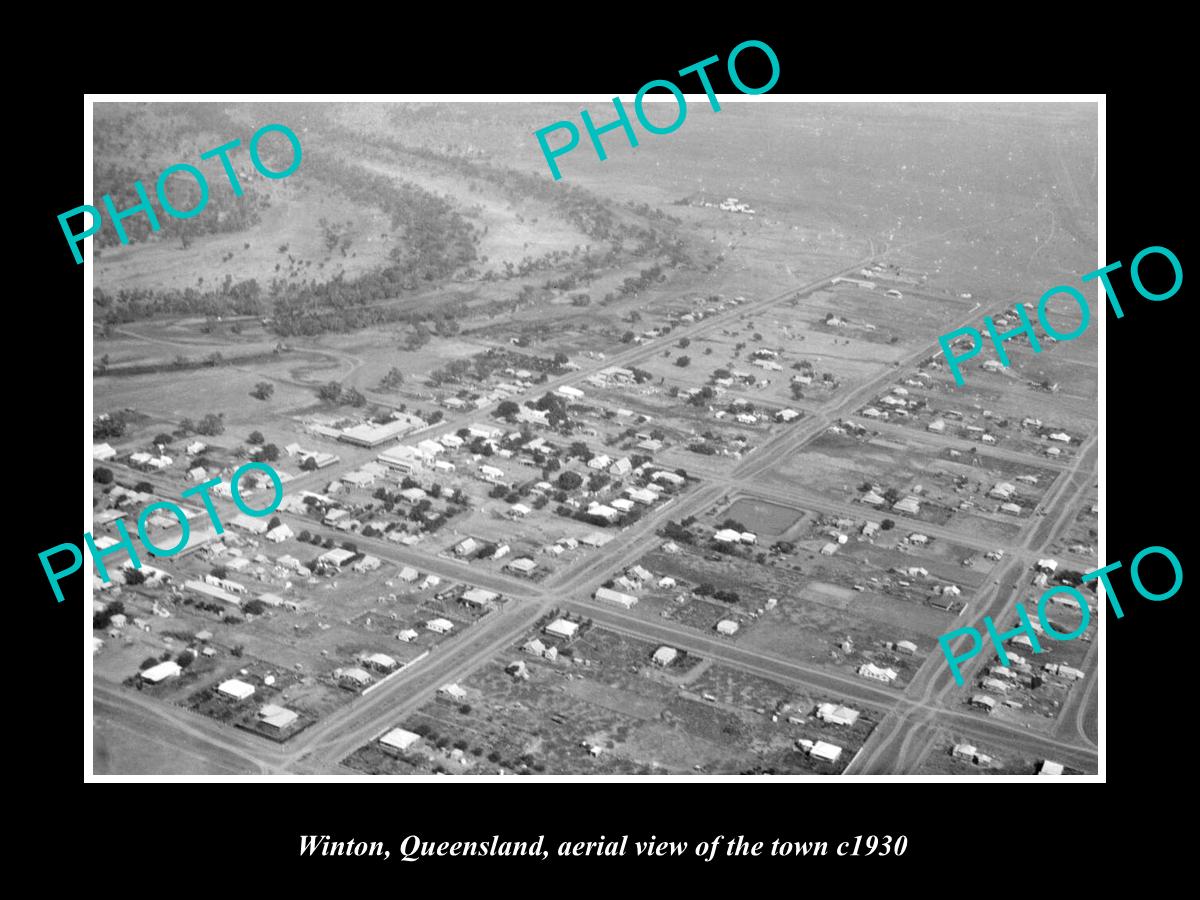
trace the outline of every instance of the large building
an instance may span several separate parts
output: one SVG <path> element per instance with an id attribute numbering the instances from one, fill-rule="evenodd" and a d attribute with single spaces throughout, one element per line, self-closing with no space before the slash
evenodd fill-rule
<path id="1" fill-rule="evenodd" d="M 424 421 L 415 416 L 397 412 L 393 420 L 381 424 L 364 423 L 342 430 L 338 437 L 341 441 L 363 447 L 374 447 L 407 434 L 425 425 Z"/>
<path id="2" fill-rule="evenodd" d="M 638 598 L 635 596 L 616 591 L 605 587 L 600 587 L 596 591 L 594 596 L 596 600 L 613 603 L 628 609 L 638 602 Z"/>

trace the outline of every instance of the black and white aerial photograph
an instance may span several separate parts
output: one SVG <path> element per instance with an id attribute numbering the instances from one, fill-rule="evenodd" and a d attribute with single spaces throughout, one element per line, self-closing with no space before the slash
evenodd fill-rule
<path id="1" fill-rule="evenodd" d="M 883 776 L 897 781 L 1098 775 L 1099 624 L 1108 602 L 1086 574 L 1100 567 L 1098 283 L 1080 279 L 1096 269 L 1103 232 L 1096 100 L 803 100 L 790 95 L 721 93 L 718 112 L 692 78 L 684 118 L 669 91 L 611 101 L 464 99 L 95 100 L 91 112 L 92 210 L 63 221 L 63 258 L 86 258 L 90 284 L 91 523 L 80 570 L 90 610 L 91 767 L 93 776 L 546 777 Z M 1041 299 L 1062 284 L 1082 290 L 1092 305 L 1090 325 L 1069 293 Z"/>

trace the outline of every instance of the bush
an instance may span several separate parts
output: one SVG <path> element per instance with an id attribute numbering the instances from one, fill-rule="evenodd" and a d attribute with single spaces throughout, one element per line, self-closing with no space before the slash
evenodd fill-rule
<path id="1" fill-rule="evenodd" d="M 208 436 L 214 436 L 223 433 L 224 429 L 223 418 L 223 414 L 216 414 L 208 413 L 195 426 L 196 433 Z"/>

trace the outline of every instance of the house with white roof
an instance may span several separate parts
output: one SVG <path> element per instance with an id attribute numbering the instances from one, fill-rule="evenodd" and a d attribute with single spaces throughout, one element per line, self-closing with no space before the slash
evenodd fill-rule
<path id="1" fill-rule="evenodd" d="M 160 683 L 168 678 L 175 677 L 181 674 L 181 666 L 173 660 L 167 660 L 139 672 L 139 676 L 142 681 L 152 684 Z"/>
<path id="2" fill-rule="evenodd" d="M 219 693 L 229 698 L 239 701 L 247 699 L 255 693 L 254 686 L 235 678 L 229 679 L 219 684 L 217 689 Z"/>
<path id="3" fill-rule="evenodd" d="M 578 631 L 579 627 L 578 623 L 570 621 L 564 618 L 558 618 L 544 628 L 545 633 L 568 640 L 573 639 Z"/>
<path id="4" fill-rule="evenodd" d="M 628 609 L 637 604 L 638 598 L 632 595 L 623 593 L 604 587 L 600 587 L 595 591 L 594 598 L 599 601 L 613 603 L 622 607 Z"/>
<path id="5" fill-rule="evenodd" d="M 860 676 L 886 683 L 891 683 L 897 678 L 898 674 L 894 669 L 879 667 L 872 663 L 867 662 L 858 668 L 857 672 Z"/>
<path id="6" fill-rule="evenodd" d="M 859 711 L 844 706 L 826 702 L 819 705 L 816 710 L 816 716 L 826 723 L 844 726 L 854 726 L 860 715 Z"/>
<path id="7" fill-rule="evenodd" d="M 678 652 L 675 648 L 663 645 L 659 647 L 654 653 L 652 659 L 654 663 L 662 667 L 667 667 L 677 658 Z"/>
<path id="8" fill-rule="evenodd" d="M 381 744 L 395 749 L 401 751 L 405 751 L 414 744 L 421 740 L 420 735 L 406 730 L 398 727 L 392 729 L 379 738 Z"/>
<path id="9" fill-rule="evenodd" d="M 843 751 L 842 747 L 823 741 L 818 740 L 813 745 L 809 752 L 811 757 L 825 762 L 834 763 L 839 759 Z"/>

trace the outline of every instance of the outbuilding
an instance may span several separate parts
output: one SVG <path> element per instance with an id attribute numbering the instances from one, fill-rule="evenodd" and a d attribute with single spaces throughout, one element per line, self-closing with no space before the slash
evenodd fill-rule
<path id="1" fill-rule="evenodd" d="M 255 687 L 238 679 L 230 679 L 221 683 L 218 687 L 218 692 L 228 697 L 239 701 L 247 699 L 255 693 Z"/>
<path id="2" fill-rule="evenodd" d="M 182 670 L 179 664 L 172 660 L 168 660 L 159 663 L 140 672 L 140 677 L 142 681 L 153 684 L 157 684 L 168 678 L 178 676 Z"/>

